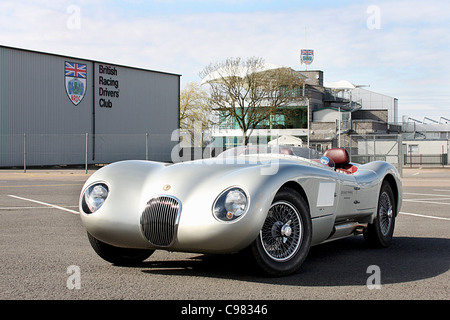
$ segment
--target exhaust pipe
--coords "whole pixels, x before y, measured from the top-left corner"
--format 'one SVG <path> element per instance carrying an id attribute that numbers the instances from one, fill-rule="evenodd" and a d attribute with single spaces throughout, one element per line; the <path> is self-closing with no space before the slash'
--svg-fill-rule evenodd
<path id="1" fill-rule="evenodd" d="M 334 226 L 334 228 L 333 232 L 327 240 L 333 240 L 346 237 L 355 234 L 362 234 L 362 233 L 366 227 L 367 229 L 367 223 L 364 224 L 356 222 L 347 222 L 349 223 L 345 223 L 339 224 Z"/>

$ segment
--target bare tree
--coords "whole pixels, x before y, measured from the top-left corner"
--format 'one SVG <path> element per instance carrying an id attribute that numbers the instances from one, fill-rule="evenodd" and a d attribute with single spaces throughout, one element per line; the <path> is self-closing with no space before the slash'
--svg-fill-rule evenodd
<path id="1" fill-rule="evenodd" d="M 244 145 L 248 144 L 249 138 L 257 126 L 276 112 L 277 108 L 288 105 L 294 101 L 304 98 L 294 94 L 302 87 L 305 77 L 291 68 L 274 66 L 266 64 L 262 58 L 253 57 L 245 60 L 238 58 L 229 58 L 222 62 L 209 64 L 200 74 L 203 79 L 202 83 L 208 83 L 210 87 L 209 103 L 213 109 L 219 113 L 222 121 L 229 119 L 235 119 L 242 132 Z"/>
<path id="2" fill-rule="evenodd" d="M 201 138 L 203 132 L 211 128 L 213 121 L 211 116 L 212 110 L 208 103 L 208 94 L 205 89 L 195 82 L 191 82 L 186 84 L 185 88 L 180 92 L 180 128 L 182 132 L 188 135 L 191 145 L 196 146 L 202 146 L 203 142 L 203 139 L 194 139 L 200 136 Z M 196 140 L 202 140 L 200 141 L 194 141 Z"/>

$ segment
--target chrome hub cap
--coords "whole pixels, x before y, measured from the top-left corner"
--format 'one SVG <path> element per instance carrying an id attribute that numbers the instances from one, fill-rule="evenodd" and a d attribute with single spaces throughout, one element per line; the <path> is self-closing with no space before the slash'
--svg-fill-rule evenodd
<path id="1" fill-rule="evenodd" d="M 270 209 L 267 217 L 260 233 L 261 241 L 265 251 L 271 259 L 278 261 L 286 261 L 292 258 L 298 250 L 302 242 L 303 232 L 302 222 L 298 210 L 290 203 L 284 201 L 280 201 L 273 204 Z"/>

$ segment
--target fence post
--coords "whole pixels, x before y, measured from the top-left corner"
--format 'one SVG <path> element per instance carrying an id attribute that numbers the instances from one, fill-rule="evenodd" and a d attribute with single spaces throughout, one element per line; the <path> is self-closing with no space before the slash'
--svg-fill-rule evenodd
<path id="1" fill-rule="evenodd" d="M 23 138 L 23 157 L 24 169 L 24 173 L 26 173 L 26 133 L 24 133 Z"/>
<path id="2" fill-rule="evenodd" d="M 87 175 L 88 171 L 88 133 L 86 133 L 85 136 L 85 172 Z"/>
<path id="3" fill-rule="evenodd" d="M 376 161 L 376 135 L 374 135 L 373 138 L 373 161 Z"/>
<path id="4" fill-rule="evenodd" d="M 403 143 L 402 136 L 400 133 L 397 138 L 398 150 L 398 170 L 399 172 L 401 177 L 403 177 L 403 164 L 404 160 L 403 149 Z"/>
<path id="5" fill-rule="evenodd" d="M 410 145 L 409 147 L 410 161 L 410 168 L 412 168 L 412 150 Z"/>
<path id="6" fill-rule="evenodd" d="M 149 152 L 148 148 L 149 150 L 148 146 L 149 138 L 149 133 L 146 133 L 146 161 L 148 161 L 148 150 Z"/>

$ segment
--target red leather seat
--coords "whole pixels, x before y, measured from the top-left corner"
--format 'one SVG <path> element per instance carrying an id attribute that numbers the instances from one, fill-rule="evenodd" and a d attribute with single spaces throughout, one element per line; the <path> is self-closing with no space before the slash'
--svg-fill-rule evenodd
<path id="1" fill-rule="evenodd" d="M 333 149 L 328 149 L 324 154 L 325 157 L 327 157 L 332 160 L 335 164 L 336 171 L 339 172 L 349 174 L 355 173 L 357 171 L 357 167 L 350 164 L 349 156 L 347 151 L 343 148 L 331 148 Z"/>

